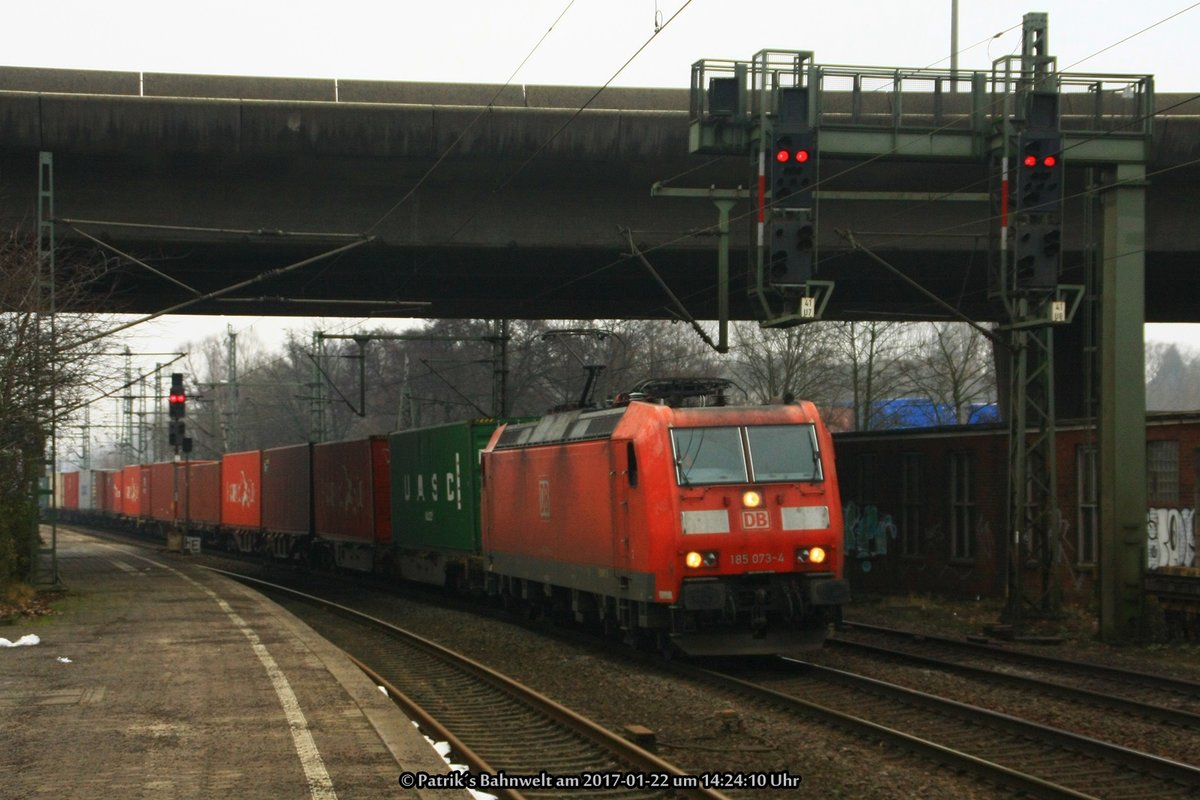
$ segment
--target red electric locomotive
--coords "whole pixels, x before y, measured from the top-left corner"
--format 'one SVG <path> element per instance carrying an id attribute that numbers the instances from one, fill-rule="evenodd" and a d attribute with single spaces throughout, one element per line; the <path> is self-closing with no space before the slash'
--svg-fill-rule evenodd
<path id="1" fill-rule="evenodd" d="M 842 521 L 831 439 L 813 404 L 677 408 L 655 402 L 633 401 L 620 408 L 552 414 L 538 421 L 498 428 L 483 455 L 483 553 L 491 590 L 513 599 L 572 611 L 578 621 L 594 621 L 637 640 L 653 637 L 661 648 L 693 655 L 766 654 L 818 646 L 849 593 L 843 576 Z"/>

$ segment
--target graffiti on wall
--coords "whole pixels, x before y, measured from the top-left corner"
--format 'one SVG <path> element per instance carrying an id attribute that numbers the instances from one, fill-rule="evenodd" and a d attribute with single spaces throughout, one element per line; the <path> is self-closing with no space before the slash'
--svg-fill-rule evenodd
<path id="1" fill-rule="evenodd" d="M 1147 551 L 1148 567 L 1152 569 L 1169 566 L 1200 566 L 1197 560 L 1197 550 L 1194 523 L 1195 509 L 1159 508 L 1150 508 L 1147 515 Z"/>
<path id="2" fill-rule="evenodd" d="M 844 507 L 844 535 L 846 556 L 864 559 L 885 555 L 888 551 L 888 539 L 895 540 L 897 536 L 897 529 L 890 515 L 880 514 L 876 506 L 866 506 L 860 509 L 852 502 Z"/>

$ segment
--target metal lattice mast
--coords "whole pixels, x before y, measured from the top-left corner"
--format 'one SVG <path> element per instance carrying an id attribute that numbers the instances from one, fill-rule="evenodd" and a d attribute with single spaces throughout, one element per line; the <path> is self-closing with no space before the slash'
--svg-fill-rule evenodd
<path id="1" fill-rule="evenodd" d="M 509 369 L 508 360 L 509 319 L 495 319 L 492 324 L 493 330 L 491 340 L 493 355 L 492 415 L 501 419 L 508 415 L 508 403 L 507 382 Z"/>
<path id="2" fill-rule="evenodd" d="M 1011 219 L 1001 214 L 1000 297 L 1008 315 L 1010 386 L 1008 423 L 1009 471 L 1007 490 L 1007 586 L 1006 621 L 1019 628 L 1030 611 L 1050 615 L 1060 610 L 1058 515 L 1056 476 L 1053 320 L 1065 318 L 1065 310 L 1056 314 L 1059 286 L 1062 203 L 1063 198 L 1059 101 L 1053 57 L 1048 55 L 1048 28 L 1046 14 L 1035 13 L 1024 15 L 1023 45 L 1018 74 L 1006 76 L 1002 143 L 1002 207 L 1007 210 L 1010 154 L 1017 174 Z"/>
<path id="3" fill-rule="evenodd" d="M 125 368 L 124 373 L 125 387 L 120 399 L 121 405 L 121 440 L 120 449 L 122 456 L 122 464 L 127 465 L 134 462 L 133 441 L 133 387 L 132 354 L 127 345 L 124 349 Z"/>
<path id="4" fill-rule="evenodd" d="M 57 329 L 56 325 L 55 268 L 56 247 L 53 178 L 53 154 L 45 151 L 39 153 L 37 223 L 37 308 L 35 318 L 35 346 L 46 354 L 44 363 L 48 373 L 47 411 L 48 433 L 46 441 L 43 472 L 49 488 L 39 490 L 39 494 L 48 500 L 46 514 L 50 530 L 49 547 L 43 547 L 37 521 L 31 535 L 31 551 L 30 578 L 33 585 L 56 586 L 60 583 L 57 560 L 57 498 L 55 492 L 57 417 Z"/>
<path id="5" fill-rule="evenodd" d="M 232 326 L 228 326 L 227 363 L 228 407 L 226 412 L 227 442 L 226 452 L 241 450 L 241 438 L 239 412 L 239 390 L 237 360 L 237 334 L 233 331 Z"/>
<path id="6" fill-rule="evenodd" d="M 315 443 L 325 442 L 326 434 L 326 384 L 322 365 L 325 347 L 325 338 L 322 331 L 314 331 L 312 339 L 312 359 L 313 365 L 310 398 L 310 440 Z"/>

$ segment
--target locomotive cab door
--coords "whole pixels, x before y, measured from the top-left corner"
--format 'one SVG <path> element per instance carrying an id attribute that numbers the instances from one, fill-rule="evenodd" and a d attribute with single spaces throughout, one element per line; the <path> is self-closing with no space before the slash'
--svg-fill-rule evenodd
<path id="1" fill-rule="evenodd" d="M 612 467 L 611 498 L 613 567 L 617 572 L 630 570 L 632 566 L 632 558 L 630 534 L 630 491 L 636 488 L 638 481 L 638 468 L 634 444 L 633 440 L 613 440 L 611 451 Z"/>

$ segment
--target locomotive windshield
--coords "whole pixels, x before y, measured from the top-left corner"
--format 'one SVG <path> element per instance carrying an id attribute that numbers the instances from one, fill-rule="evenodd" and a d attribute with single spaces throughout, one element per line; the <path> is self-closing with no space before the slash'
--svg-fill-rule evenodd
<path id="1" fill-rule="evenodd" d="M 693 428 L 675 428 L 671 432 L 679 485 L 760 482 L 817 481 L 823 478 L 817 449 L 814 425 L 799 425 Z"/>

